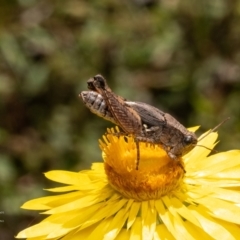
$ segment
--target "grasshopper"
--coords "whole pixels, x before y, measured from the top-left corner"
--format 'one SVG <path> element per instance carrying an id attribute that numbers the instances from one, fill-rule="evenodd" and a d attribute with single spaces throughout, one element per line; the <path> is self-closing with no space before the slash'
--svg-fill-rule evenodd
<path id="1" fill-rule="evenodd" d="M 121 127 L 123 131 L 127 134 L 133 135 L 137 146 L 137 160 L 136 169 L 138 169 L 140 156 L 139 149 L 139 142 L 144 142 L 161 145 L 165 150 L 171 159 L 177 159 L 190 151 L 197 144 L 197 138 L 195 134 L 189 131 L 174 118 L 170 114 L 165 113 L 150 105 L 145 103 L 128 101 L 112 92 L 108 86 L 105 79 L 100 75 L 97 75 L 88 81 L 88 88 L 93 91 L 83 91 L 81 94 L 81 98 L 88 108 L 94 113 L 112 122 Z"/>

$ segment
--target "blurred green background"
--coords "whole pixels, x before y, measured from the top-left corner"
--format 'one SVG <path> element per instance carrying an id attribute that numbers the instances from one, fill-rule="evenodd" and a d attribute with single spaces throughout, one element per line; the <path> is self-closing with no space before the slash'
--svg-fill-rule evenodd
<path id="1" fill-rule="evenodd" d="M 129 99 L 146 102 L 170 113 L 186 126 L 202 125 L 197 134 L 212 128 L 228 116 L 232 118 L 219 129 L 220 141 L 217 150 L 222 151 L 239 147 L 240 137 L 240 65 L 240 0 L 204 0 L 200 1 L 194 0 L 134 0 L 130 1 L 104 0 L 100 1 L 60 0 L 23 0 L 9 1 L 1 1 L 0 14 L 0 166 L 0 239 L 11 239 L 18 231 L 39 221 L 41 217 L 36 213 L 19 209 L 25 201 L 48 194 L 42 189 L 58 185 L 45 179 L 43 173 L 55 169 L 78 171 L 90 167 L 92 162 L 101 161 L 101 152 L 98 146 L 98 140 L 107 128 L 114 125 L 94 115 L 87 109 L 78 97 L 79 92 L 87 89 L 86 80 L 100 72 L 105 77 L 114 92 Z"/>

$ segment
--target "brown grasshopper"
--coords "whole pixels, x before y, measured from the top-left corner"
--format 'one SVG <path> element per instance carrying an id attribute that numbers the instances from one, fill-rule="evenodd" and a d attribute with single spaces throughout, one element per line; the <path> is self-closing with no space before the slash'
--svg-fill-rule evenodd
<path id="1" fill-rule="evenodd" d="M 81 96 L 86 106 L 90 108 L 91 111 L 104 118 L 120 126 L 125 133 L 133 135 L 137 146 L 137 162 L 136 169 L 138 169 L 140 155 L 139 150 L 139 142 L 146 142 L 161 145 L 172 159 L 176 159 L 182 156 L 191 150 L 197 144 L 197 138 L 195 134 L 189 131 L 174 118 L 169 114 L 165 113 L 154 107 L 145 103 L 127 101 L 121 97 L 112 92 L 108 86 L 105 79 L 100 75 L 97 75 L 88 81 L 88 88 L 93 91 L 85 92 L 87 91 L 82 92 Z M 100 108 L 95 108 L 100 104 Z M 94 99 L 98 99 L 95 102 Z"/>

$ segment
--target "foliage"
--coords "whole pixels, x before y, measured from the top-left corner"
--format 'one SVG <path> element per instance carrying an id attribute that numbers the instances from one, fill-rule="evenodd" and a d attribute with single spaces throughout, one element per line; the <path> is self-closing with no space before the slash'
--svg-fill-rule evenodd
<path id="1" fill-rule="evenodd" d="M 0 211 L 5 211 L 0 217 L 0 230 L 7 239 L 30 222 L 18 207 L 26 200 L 44 194 L 39 190 L 46 187 L 42 172 L 54 169 L 69 169 L 78 171 L 90 166 L 92 161 L 102 161 L 97 141 L 111 124 L 90 113 L 78 97 L 79 92 L 87 89 L 86 80 L 98 73 L 105 76 L 113 90 L 117 93 L 129 99 L 147 102 L 173 115 L 186 126 L 202 125 L 202 131 L 213 127 L 228 116 L 232 119 L 219 129 L 221 141 L 219 149 L 237 148 L 240 140 L 240 110 L 239 106 L 240 82 L 240 21 L 240 1 L 216 0 L 212 1 L 146 0 L 118 1 L 114 0 L 92 1 L 53 1 L 20 0 L 1 2 L 0 37 L 0 167 L 1 192 Z M 12 229 L 16 222 L 19 222 L 17 229 Z"/>

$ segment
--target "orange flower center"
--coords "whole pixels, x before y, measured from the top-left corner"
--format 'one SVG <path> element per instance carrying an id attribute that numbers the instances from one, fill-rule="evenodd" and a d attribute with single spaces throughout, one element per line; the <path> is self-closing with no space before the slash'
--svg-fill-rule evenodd
<path id="1" fill-rule="evenodd" d="M 100 146 L 103 152 L 103 155 L 105 170 L 110 185 L 117 191 L 126 197 L 141 201 L 153 199 L 158 199 L 178 188 L 184 176 L 184 168 L 182 159 L 172 160 L 161 147 L 157 145 L 151 146 L 145 143 L 140 143 L 140 158 L 138 171 L 136 170 L 137 154 L 136 144 L 132 137 L 116 137 L 112 129 L 112 133 L 109 133 L 103 137 L 104 141 L 100 141 Z"/>

